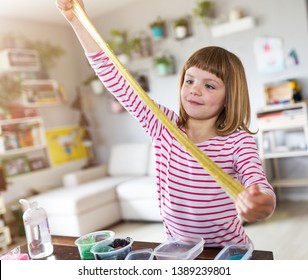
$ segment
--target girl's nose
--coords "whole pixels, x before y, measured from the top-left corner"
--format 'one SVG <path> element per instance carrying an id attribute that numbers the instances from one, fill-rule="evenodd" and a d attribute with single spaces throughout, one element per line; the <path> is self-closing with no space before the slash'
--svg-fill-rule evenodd
<path id="1" fill-rule="evenodd" d="M 194 85 L 191 87 L 190 94 L 195 95 L 201 95 L 201 92 L 200 88 L 196 85 Z"/>

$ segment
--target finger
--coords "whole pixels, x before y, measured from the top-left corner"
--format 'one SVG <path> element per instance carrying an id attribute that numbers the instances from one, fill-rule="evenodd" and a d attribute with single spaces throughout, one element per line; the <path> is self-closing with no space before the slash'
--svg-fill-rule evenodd
<path id="1" fill-rule="evenodd" d="M 67 0 L 63 1 L 59 0 L 56 2 L 56 6 L 60 9 L 63 10 L 67 10 L 72 8 L 72 5 L 71 0 Z"/>
<path id="2" fill-rule="evenodd" d="M 260 217 L 260 213 L 257 212 L 259 211 L 251 211 L 251 208 L 242 200 L 238 200 L 236 206 L 237 210 L 239 214 L 245 221 L 250 222 L 255 222 Z"/>
<path id="3" fill-rule="evenodd" d="M 264 220 L 271 212 L 272 210 L 271 206 L 259 205 L 257 207 L 251 208 L 246 204 L 239 201 L 237 209 L 239 213 L 243 218 L 245 220 L 249 222 L 253 222 L 260 221 Z"/>
<path id="4" fill-rule="evenodd" d="M 241 195 L 241 200 L 243 200 L 246 204 L 247 206 L 251 208 L 255 207 L 259 207 L 266 204 L 267 205 L 268 204 L 267 197 L 264 193 L 260 191 L 259 187 L 257 185 L 253 185 L 245 190 Z"/>
<path id="5" fill-rule="evenodd" d="M 247 189 L 248 193 L 255 196 L 261 193 L 260 189 L 259 189 L 258 185 L 253 185 L 248 188 Z"/>
<path id="6" fill-rule="evenodd" d="M 267 217 L 267 214 L 270 213 L 271 209 L 271 203 L 264 203 L 264 199 L 259 199 L 259 195 L 258 194 L 257 198 L 253 196 L 246 191 L 240 194 L 236 202 L 236 207 L 238 212 L 245 221 L 250 222 L 254 222 L 262 220 Z M 261 193 L 260 197 L 265 195 Z"/>

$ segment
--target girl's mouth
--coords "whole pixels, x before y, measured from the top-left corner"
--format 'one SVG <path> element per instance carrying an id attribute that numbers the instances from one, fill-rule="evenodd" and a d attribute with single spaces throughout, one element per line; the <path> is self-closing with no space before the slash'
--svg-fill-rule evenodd
<path id="1" fill-rule="evenodd" d="M 194 100 L 187 100 L 189 104 L 194 105 L 203 105 L 203 104 L 198 102 Z"/>

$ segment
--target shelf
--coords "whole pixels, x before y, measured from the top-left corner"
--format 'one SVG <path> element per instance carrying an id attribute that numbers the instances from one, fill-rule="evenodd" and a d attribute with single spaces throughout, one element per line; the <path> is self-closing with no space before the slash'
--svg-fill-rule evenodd
<path id="1" fill-rule="evenodd" d="M 49 103 L 45 102 L 47 103 L 33 104 L 28 102 L 27 104 L 25 101 L 23 105 L 29 108 L 35 108 L 56 107 L 64 105 L 64 103 L 62 102 L 57 102 Z"/>
<path id="2" fill-rule="evenodd" d="M 302 107 L 308 104 L 308 102 L 306 101 L 302 101 L 302 102 L 286 104 L 282 104 L 268 105 L 257 111 L 259 112 L 256 113 L 266 113 L 280 111 L 294 110 L 295 109 L 304 108 Z"/>
<path id="3" fill-rule="evenodd" d="M 211 28 L 211 32 L 213 37 L 220 37 L 224 36 L 243 31 L 250 29 L 254 27 L 255 27 L 255 19 L 251 17 L 245 17 L 234 21 L 216 25 Z"/>
<path id="4" fill-rule="evenodd" d="M 0 153 L 0 155 L 1 157 L 17 155 L 23 154 L 40 150 L 48 148 L 45 146 L 47 145 L 36 145 L 34 146 L 26 147 L 15 149 L 10 150 L 3 152 Z"/>
<path id="5" fill-rule="evenodd" d="M 30 172 L 35 172 L 40 169 L 46 168 L 50 166 L 50 162 L 46 140 L 43 120 L 41 116 L 36 116 L 32 117 L 28 117 L 0 120 L 0 157 L 6 178 L 11 177 Z"/>
<path id="6" fill-rule="evenodd" d="M 283 158 L 293 157 L 308 156 L 308 151 L 299 150 L 297 151 L 293 151 L 275 152 L 266 152 L 263 157 L 265 159 Z"/>
<path id="7" fill-rule="evenodd" d="M 308 179 L 304 178 L 304 179 L 279 179 L 271 181 L 271 184 L 275 187 L 295 187 L 293 186 L 302 187 L 307 187 L 308 185 Z"/>
<path id="8" fill-rule="evenodd" d="M 36 79 L 32 80 L 28 79 L 22 82 L 22 88 L 23 92 L 22 97 L 22 102 L 23 106 L 27 107 L 36 108 L 41 107 L 58 106 L 64 103 L 66 99 L 62 88 L 56 80 L 52 79 Z"/>
<path id="9" fill-rule="evenodd" d="M 20 118 L 12 119 L 0 120 L 0 124 L 1 126 L 6 125 L 18 124 L 25 123 L 31 123 L 33 122 L 42 123 L 43 121 L 42 117 L 38 116 L 36 117 L 30 117 Z"/>
<path id="10" fill-rule="evenodd" d="M 308 178 L 286 179 L 282 179 L 278 160 L 285 158 L 292 158 L 308 156 L 308 117 L 307 102 L 298 102 L 300 103 L 274 105 L 268 106 L 262 109 L 257 112 L 258 119 L 259 133 L 258 132 L 259 154 L 266 174 L 268 172 L 266 165 L 267 160 L 271 160 L 273 164 L 271 167 L 272 169 L 273 179 L 269 182 L 276 187 L 308 187 Z M 303 140 L 296 135 L 296 142 L 294 137 L 294 133 L 303 135 Z M 279 135 L 283 135 L 285 139 L 279 138 Z M 303 174 L 303 177 L 307 177 L 307 174 Z M 288 139 L 288 135 L 291 135 L 289 139 L 289 142 Z M 280 130 L 282 134 L 279 134 Z"/>
<path id="11" fill-rule="evenodd" d="M 258 121 L 259 130 L 265 131 L 290 130 L 297 130 L 301 128 L 307 124 L 307 120 L 304 114 L 304 113 L 301 115 L 285 115 L 274 117 L 262 118 L 258 118 L 257 123 Z"/>

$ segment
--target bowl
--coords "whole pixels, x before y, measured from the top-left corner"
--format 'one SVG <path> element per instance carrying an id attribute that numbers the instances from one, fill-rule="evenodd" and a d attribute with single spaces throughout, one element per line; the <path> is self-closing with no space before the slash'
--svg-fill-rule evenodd
<path id="1" fill-rule="evenodd" d="M 101 241 L 91 248 L 91 252 L 96 260 L 124 260 L 128 254 L 128 253 L 132 251 L 132 249 L 133 239 L 129 237 L 121 238 L 117 237 L 110 240 Z"/>
<path id="2" fill-rule="evenodd" d="M 153 260 L 154 256 L 153 251 L 153 249 L 142 249 L 138 250 L 132 251 L 126 256 L 125 260 Z"/>
<path id="3" fill-rule="evenodd" d="M 200 238 L 196 239 L 185 240 L 175 239 L 171 239 L 161 244 L 154 249 L 154 254 L 157 260 L 192 260 L 194 259 L 203 251 L 204 247 L 204 239 Z"/>
<path id="4" fill-rule="evenodd" d="M 251 258 L 254 248 L 252 244 L 248 245 L 246 245 L 232 244 L 225 247 L 218 253 L 214 260 L 247 260 Z"/>
<path id="5" fill-rule="evenodd" d="M 99 242 L 113 239 L 113 238 L 115 234 L 113 231 L 109 231 L 105 230 L 106 231 L 100 231 L 92 232 L 82 236 L 75 240 L 75 245 L 77 245 L 81 259 L 84 260 L 95 260 L 94 256 L 90 251 L 93 246 Z"/>

